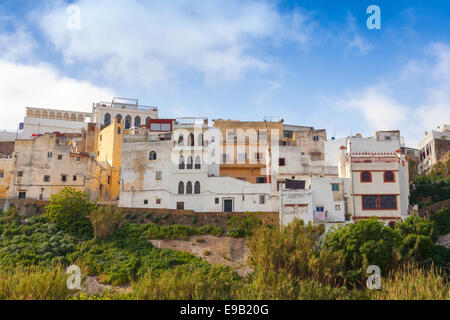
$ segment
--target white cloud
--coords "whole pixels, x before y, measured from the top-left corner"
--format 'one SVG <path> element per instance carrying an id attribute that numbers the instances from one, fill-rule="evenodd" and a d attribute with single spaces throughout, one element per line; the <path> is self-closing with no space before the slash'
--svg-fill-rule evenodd
<path id="1" fill-rule="evenodd" d="M 347 44 L 349 49 L 357 49 L 362 55 L 366 54 L 374 48 L 374 46 L 360 34 L 356 20 L 354 16 L 350 13 L 348 13 L 347 18 L 348 27 L 345 33 L 342 37 Z"/>
<path id="2" fill-rule="evenodd" d="M 338 99 L 338 104 L 342 110 L 353 110 L 360 113 L 371 130 L 400 129 L 407 139 L 406 143 L 411 146 L 415 146 L 422 136 L 424 131 L 434 129 L 440 124 L 450 123 L 450 46 L 442 43 L 433 43 L 427 50 L 427 55 L 425 59 L 407 61 L 396 77 L 384 83 L 370 86 L 358 92 L 349 93 L 345 98 Z M 401 102 L 400 91 L 408 93 L 415 93 L 420 90 L 424 98 L 407 104 Z M 419 82 L 413 85 L 409 82 L 409 78 L 420 78 Z"/>
<path id="3" fill-rule="evenodd" d="M 12 61 L 17 61 L 31 58 L 32 51 L 36 48 L 36 43 L 33 37 L 28 33 L 24 29 L 20 28 L 14 32 L 7 32 L 0 28 L 0 58 Z"/>
<path id="4" fill-rule="evenodd" d="M 61 76 L 58 72 L 51 67 L 45 64 L 33 65 L 26 65 L 17 63 L 3 59 L 0 63 L 0 129 L 16 130 L 19 122 L 23 121 L 26 106 L 35 107 L 56 108 L 90 112 L 92 109 L 92 102 L 104 99 L 110 101 L 114 95 L 111 90 L 97 87 L 89 83 Z"/>
<path id="5" fill-rule="evenodd" d="M 35 17 L 43 31 L 57 49 L 61 51 L 66 61 L 88 63 L 92 72 L 131 83 L 156 84 L 168 82 L 187 69 L 193 69 L 204 75 L 207 80 L 222 79 L 235 79 L 248 70 L 264 71 L 269 67 L 258 50 L 259 41 L 270 41 L 274 44 L 287 41 L 305 45 L 311 38 L 313 24 L 305 14 L 297 11 L 284 15 L 280 14 L 273 3 L 249 0 L 205 1 L 179 0 L 146 2 L 134 0 L 127 1 L 126 7 L 119 1 L 100 0 L 96 1 L 80 0 L 74 3 L 81 8 L 81 30 L 70 30 L 66 28 L 67 21 L 66 4 L 60 2 L 48 11 L 36 13 Z"/>

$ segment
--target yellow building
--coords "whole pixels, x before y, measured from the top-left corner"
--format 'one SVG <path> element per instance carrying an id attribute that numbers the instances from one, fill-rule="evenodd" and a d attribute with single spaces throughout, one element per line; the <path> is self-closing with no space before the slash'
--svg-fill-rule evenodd
<path id="1" fill-rule="evenodd" d="M 96 151 L 96 160 L 102 165 L 109 170 L 107 181 L 108 188 L 110 191 L 110 196 L 111 200 L 117 200 L 120 194 L 120 170 L 122 158 L 122 148 L 124 120 L 122 119 L 120 123 L 115 119 L 112 123 L 98 132 L 96 142 L 94 147 Z"/>
<path id="2" fill-rule="evenodd" d="M 220 175 L 237 178 L 252 183 L 271 183 L 270 169 L 271 161 L 272 141 L 278 144 L 282 140 L 283 126 L 282 121 L 249 121 L 227 120 L 218 119 L 213 121 L 213 127 L 220 129 L 222 136 L 222 148 L 221 152 L 222 156 L 220 167 Z"/>

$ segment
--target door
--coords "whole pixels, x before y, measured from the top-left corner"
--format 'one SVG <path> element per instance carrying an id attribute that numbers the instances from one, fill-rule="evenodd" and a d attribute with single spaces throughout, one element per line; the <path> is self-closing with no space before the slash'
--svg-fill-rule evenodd
<path id="1" fill-rule="evenodd" d="M 233 212 L 233 199 L 224 199 L 223 202 L 223 211 L 226 212 Z"/>

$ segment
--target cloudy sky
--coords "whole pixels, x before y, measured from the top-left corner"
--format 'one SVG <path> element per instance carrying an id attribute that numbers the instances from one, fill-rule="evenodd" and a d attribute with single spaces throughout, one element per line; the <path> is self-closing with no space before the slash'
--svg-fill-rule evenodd
<path id="1" fill-rule="evenodd" d="M 328 129 L 328 136 L 342 137 L 359 132 L 366 136 L 382 129 L 400 129 L 408 146 L 415 146 L 425 130 L 450 122 L 450 1 L 444 0 L 376 0 L 309 0 L 287 1 L 222 0 L 118 1 L 112 0 L 50 1 L 0 0 L 0 129 L 16 130 L 27 106 L 90 111 L 94 101 L 111 101 L 114 96 L 137 98 L 141 104 L 160 107 L 160 117 L 203 116 L 228 119 L 261 120 L 266 116 L 280 116 L 287 123 Z M 381 30 L 368 30 L 366 7 L 375 3 L 381 8 Z"/>

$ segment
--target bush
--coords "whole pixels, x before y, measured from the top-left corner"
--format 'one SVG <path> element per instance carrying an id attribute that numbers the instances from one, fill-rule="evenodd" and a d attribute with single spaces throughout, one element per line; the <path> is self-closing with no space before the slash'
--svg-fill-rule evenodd
<path id="1" fill-rule="evenodd" d="M 450 233 L 450 207 L 449 207 L 441 209 L 437 212 L 430 215 L 430 220 L 435 223 L 434 224 L 435 232 L 436 236 L 445 235 L 449 233 Z"/>
<path id="2" fill-rule="evenodd" d="M 241 216 L 236 215 L 228 218 L 227 225 L 227 231 L 226 235 L 233 237 L 248 237 L 252 235 L 253 231 L 257 226 L 261 225 L 261 220 L 255 216 L 251 215 Z"/>
<path id="3" fill-rule="evenodd" d="M 261 273 L 262 277 L 270 277 L 271 274 L 285 273 L 294 279 L 299 280 L 315 280 L 330 283 L 337 277 L 340 270 L 340 259 L 339 254 L 326 250 L 321 250 L 319 244 L 319 240 L 325 229 L 323 225 L 315 226 L 308 224 L 306 227 L 301 220 L 295 219 L 292 223 L 280 229 L 271 229 L 263 225 L 256 229 L 254 233 L 247 243 L 249 248 L 249 263 L 257 273 Z"/>
<path id="4" fill-rule="evenodd" d="M 63 263 L 67 262 L 65 256 L 74 251 L 78 241 L 75 237 L 58 229 L 55 225 L 50 223 L 47 217 L 40 216 L 34 216 L 27 219 L 25 224 L 16 222 L 8 224 L 0 224 L 0 267 L 10 269 L 21 266 L 42 265 L 48 265 L 56 261 Z"/>
<path id="5" fill-rule="evenodd" d="M 228 267 L 206 265 L 208 266 L 197 267 L 190 265 L 184 265 L 170 270 L 150 271 L 143 276 L 139 281 L 132 283 L 133 295 L 134 299 L 167 300 L 226 300 L 235 299 L 237 291 L 241 289 L 242 283 L 236 273 Z"/>
<path id="6" fill-rule="evenodd" d="M 398 253 L 401 238 L 398 232 L 393 230 L 374 218 L 363 220 L 339 228 L 327 234 L 326 247 L 337 253 L 343 258 L 345 279 L 350 283 L 363 282 L 365 278 L 367 268 L 370 264 L 379 266 L 383 274 L 386 274 L 400 262 L 400 257 Z"/>
<path id="7" fill-rule="evenodd" d="M 90 239 L 93 235 L 93 228 L 88 218 L 91 212 L 96 206 L 89 201 L 87 193 L 75 190 L 75 189 L 65 187 L 63 190 L 58 193 L 51 195 L 48 205 L 46 207 L 46 215 L 51 222 L 55 223 L 57 227 L 66 232 L 68 232 L 83 239 Z"/>
<path id="8" fill-rule="evenodd" d="M 391 272 L 387 278 L 382 280 L 382 286 L 381 290 L 372 290 L 371 295 L 372 299 L 383 300 L 450 300 L 450 289 L 447 282 L 440 274 L 439 270 L 420 268 L 412 264 L 408 265 Z"/>
<path id="9" fill-rule="evenodd" d="M 65 270 L 59 266 L 51 266 L 53 267 L 41 268 L 37 267 L 23 268 L 18 268 L 13 271 L 0 271 L 0 300 L 60 300 L 69 298 L 74 292 L 68 289 L 66 282 L 69 275 L 65 274 Z"/>
<path id="10" fill-rule="evenodd" d="M 103 206 L 95 209 L 90 214 L 89 218 L 93 226 L 94 236 L 97 238 L 104 239 L 110 236 L 114 232 L 118 225 L 123 219 L 123 215 L 122 211 L 116 208 L 109 206 L 107 207 Z"/>

